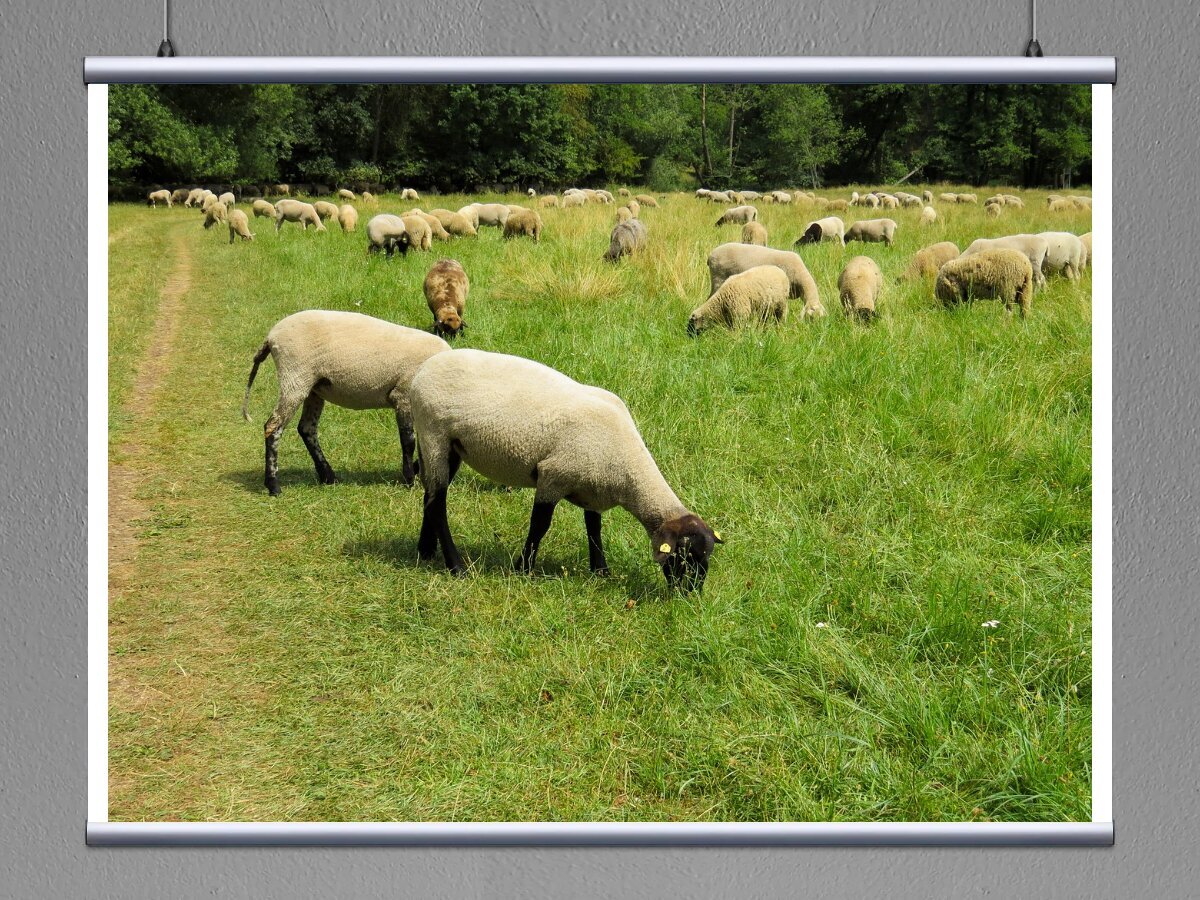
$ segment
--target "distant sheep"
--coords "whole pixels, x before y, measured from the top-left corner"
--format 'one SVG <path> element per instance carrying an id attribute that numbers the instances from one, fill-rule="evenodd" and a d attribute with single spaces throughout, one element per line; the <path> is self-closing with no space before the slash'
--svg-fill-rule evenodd
<path id="1" fill-rule="evenodd" d="M 977 204 L 978 200 L 977 195 L 973 193 L 958 193 L 955 198 L 955 202 L 961 204 Z"/>
<path id="2" fill-rule="evenodd" d="M 614 262 L 623 256 L 631 255 L 645 248 L 648 238 L 648 232 L 644 223 L 636 219 L 631 219 L 625 222 L 619 222 L 612 230 L 610 237 L 610 246 L 602 258 L 608 261 Z"/>
<path id="3" fill-rule="evenodd" d="M 191 192 L 186 188 L 175 189 L 171 194 L 171 205 L 176 204 L 185 204 Z"/>
<path id="4" fill-rule="evenodd" d="M 947 241 L 934 244 L 921 249 L 915 254 L 911 263 L 905 273 L 905 278 L 927 278 L 935 276 L 942 265 L 952 259 L 956 258 L 961 254 L 958 246 L 952 242 Z"/>
<path id="5" fill-rule="evenodd" d="M 930 206 L 925 206 L 922 210 L 919 220 L 920 226 L 930 226 L 936 223 L 937 217 L 937 213 L 934 207 Z"/>
<path id="6" fill-rule="evenodd" d="M 616 212 L 616 219 L 617 223 L 620 223 L 628 221 L 632 219 L 633 215 L 627 206 L 620 206 Z"/>
<path id="7" fill-rule="evenodd" d="M 250 241 L 254 240 L 255 235 L 249 231 L 249 226 L 248 219 L 244 211 L 236 209 L 228 211 L 227 215 L 229 234 L 229 243 L 233 244 L 238 236 L 244 241 Z"/>
<path id="8" fill-rule="evenodd" d="M 984 204 L 985 214 L 991 218 L 998 218 L 1002 215 L 1004 204 L 999 202 L 988 202 Z"/>
<path id="9" fill-rule="evenodd" d="M 339 209 L 336 205 L 330 202 L 320 200 L 311 204 L 323 222 L 337 218 Z"/>
<path id="10" fill-rule="evenodd" d="M 211 228 L 215 223 L 227 221 L 227 209 L 225 205 L 219 201 L 215 201 L 208 206 L 205 211 L 205 218 L 203 226 L 206 230 Z"/>
<path id="11" fill-rule="evenodd" d="M 788 276 L 790 284 L 789 299 L 804 299 L 802 318 L 806 319 L 822 317 L 827 313 L 820 301 L 816 283 L 800 256 L 793 252 L 753 245 L 731 242 L 719 246 L 708 255 L 707 264 L 710 274 L 710 296 L 718 291 L 729 277 L 757 266 L 772 265 L 780 269 Z"/>
<path id="12" fill-rule="evenodd" d="M 535 210 L 523 209 L 509 215 L 504 224 L 503 236 L 506 240 L 521 236 L 532 238 L 535 243 L 539 242 L 543 226 L 542 218 Z"/>
<path id="13" fill-rule="evenodd" d="M 544 208 L 559 207 L 559 199 L 556 195 L 550 194 L 548 195 L 542 195 L 539 199 L 538 204 L 540 208 Z"/>
<path id="14" fill-rule="evenodd" d="M 290 186 L 287 184 L 277 184 L 270 187 L 270 193 L 276 196 L 289 196 L 291 192 Z"/>
<path id="15" fill-rule="evenodd" d="M 922 193 L 922 199 L 923 203 L 927 205 L 931 205 L 934 199 L 932 191 L 928 190 L 924 190 Z"/>
<path id="16" fill-rule="evenodd" d="M 634 199 L 643 206 L 650 208 L 659 208 L 659 203 L 653 196 L 646 194 L 638 194 Z"/>
<path id="17" fill-rule="evenodd" d="M 268 201 L 261 199 L 256 199 L 252 205 L 252 209 L 254 217 L 262 217 L 274 219 L 276 214 L 275 207 Z"/>
<path id="18" fill-rule="evenodd" d="M 839 296 L 846 314 L 864 321 L 871 321 L 876 315 L 876 305 L 883 286 L 882 274 L 876 262 L 869 257 L 863 256 L 856 256 L 849 261 L 843 269 L 838 280 Z"/>
<path id="19" fill-rule="evenodd" d="M 965 302 L 975 299 L 997 299 L 1003 302 L 1008 312 L 1018 309 L 1023 318 L 1029 314 L 1034 289 L 1032 268 L 1028 258 L 1020 251 L 1004 248 L 984 251 L 968 256 L 963 256 L 945 263 L 939 271 L 935 285 L 935 296 L 947 305 Z"/>
<path id="20" fill-rule="evenodd" d="M 323 232 L 327 230 L 313 205 L 292 199 L 282 199 L 275 204 L 276 214 L 275 218 L 276 232 L 279 232 L 284 222 L 295 222 L 300 224 L 303 230 L 307 230 L 308 225 L 314 225 L 317 232 Z"/>
<path id="21" fill-rule="evenodd" d="M 367 224 L 368 253 L 377 253 L 381 250 L 385 251 L 387 258 L 391 258 L 398 249 L 402 255 L 406 254 L 411 244 L 411 238 L 401 217 L 390 214 L 382 214 L 374 216 Z"/>
<path id="22" fill-rule="evenodd" d="M 856 240 L 866 242 L 881 242 L 889 246 L 893 245 L 897 223 L 893 220 L 885 218 L 881 219 L 862 220 L 854 223 L 847 228 L 845 235 L 845 243 Z"/>
<path id="23" fill-rule="evenodd" d="M 401 201 L 415 201 L 419 202 L 421 198 L 419 194 L 415 189 L 409 188 L 404 188 L 401 193 L 400 198 Z"/>
<path id="24" fill-rule="evenodd" d="M 775 203 L 791 203 L 793 199 L 792 195 L 784 191 L 773 191 L 771 195 Z"/>
<path id="25" fill-rule="evenodd" d="M 629 189 L 622 187 L 617 190 L 618 196 L 625 197 L 631 196 L 631 193 Z"/>
<path id="26" fill-rule="evenodd" d="M 742 229 L 741 242 L 747 244 L 766 246 L 768 242 L 768 232 L 764 225 L 757 221 L 745 223 Z"/>
<path id="27" fill-rule="evenodd" d="M 454 259 L 442 259 L 430 269 L 424 281 L 423 288 L 427 304 L 434 318 L 434 331 L 442 337 L 454 337 L 467 327 L 463 318 L 469 287 L 469 280 L 461 264 Z"/>
<path id="28" fill-rule="evenodd" d="M 184 206 L 190 208 L 198 205 L 203 201 L 204 191 L 198 188 L 190 190 L 186 199 L 184 202 Z"/>
<path id="29" fill-rule="evenodd" d="M 351 190 L 343 188 L 337 191 L 337 196 L 341 199 L 352 201 L 357 199 L 356 194 Z"/>
<path id="30" fill-rule="evenodd" d="M 689 334 L 696 335 L 716 325 L 732 328 L 753 322 L 781 322 L 786 320 L 791 283 L 786 273 L 774 265 L 760 265 L 730 276 L 708 300 L 691 313 L 687 328 Z"/>
<path id="31" fill-rule="evenodd" d="M 147 196 L 148 205 L 153 208 L 159 203 L 165 204 L 168 208 L 173 206 L 174 200 L 172 193 L 165 189 L 150 192 Z"/>
<path id="32" fill-rule="evenodd" d="M 630 211 L 632 218 L 639 218 L 641 206 L 639 202 L 635 199 L 630 199 L 624 206 Z"/>
<path id="33" fill-rule="evenodd" d="M 953 203 L 957 202 L 957 194 L 949 192 L 940 193 L 938 199 L 944 202 Z"/>
<path id="34" fill-rule="evenodd" d="M 567 192 L 563 194 L 561 205 L 564 208 L 580 207 L 586 204 L 586 198 L 583 194 Z"/>
<path id="35" fill-rule="evenodd" d="M 364 204 L 375 204 L 378 202 L 376 197 L 371 193 L 367 191 L 362 191 L 361 200 Z"/>
<path id="36" fill-rule="evenodd" d="M 465 237 L 476 236 L 476 229 L 467 218 L 458 212 L 438 208 L 430 211 L 430 215 L 436 217 L 446 232 L 452 236 Z"/>
<path id="37" fill-rule="evenodd" d="M 845 226 L 843 220 L 836 216 L 832 216 L 808 223 L 801 237 L 794 243 L 798 245 L 823 242 L 827 241 L 845 245 Z"/>
<path id="38" fill-rule="evenodd" d="M 844 199 L 836 199 L 828 201 L 825 207 L 827 209 L 837 211 L 846 211 L 849 207 L 849 203 Z"/>
<path id="39" fill-rule="evenodd" d="M 339 208 L 338 221 L 344 233 L 354 232 L 356 229 L 358 215 L 355 207 L 349 204 L 344 204 Z"/>

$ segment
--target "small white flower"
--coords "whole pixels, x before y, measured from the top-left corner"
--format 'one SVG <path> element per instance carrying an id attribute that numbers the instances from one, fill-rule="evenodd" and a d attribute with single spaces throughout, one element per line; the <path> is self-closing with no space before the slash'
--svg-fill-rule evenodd
<path id="1" fill-rule="evenodd" d="M 826 622 L 817 622 L 815 625 L 816 628 L 824 628 L 828 627 Z"/>
<path id="2" fill-rule="evenodd" d="M 1000 623 L 998 620 L 989 620 L 981 623 L 981 627 L 986 628 L 993 629 L 998 627 Z"/>

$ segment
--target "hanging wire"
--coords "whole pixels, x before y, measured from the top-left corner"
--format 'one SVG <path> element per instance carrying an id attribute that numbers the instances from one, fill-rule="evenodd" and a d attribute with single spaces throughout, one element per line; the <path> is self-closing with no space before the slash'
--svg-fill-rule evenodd
<path id="1" fill-rule="evenodd" d="M 1040 44 L 1037 39 L 1036 32 L 1036 22 L 1037 0 L 1030 0 L 1030 11 L 1031 25 L 1030 40 L 1027 46 L 1025 54 L 1028 57 L 1041 57 L 1044 55 Z"/>
<path id="2" fill-rule="evenodd" d="M 169 16 L 170 0 L 163 0 L 163 39 L 158 48 L 157 57 L 174 57 L 176 54 L 172 43 L 169 37 Z"/>

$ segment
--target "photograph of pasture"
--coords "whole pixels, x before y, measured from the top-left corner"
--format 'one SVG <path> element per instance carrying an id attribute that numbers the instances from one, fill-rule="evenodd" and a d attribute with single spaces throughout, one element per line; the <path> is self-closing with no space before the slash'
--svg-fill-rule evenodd
<path id="1" fill-rule="evenodd" d="M 113 85 L 109 90 L 108 325 L 109 545 L 109 820 L 116 821 L 1089 821 L 1091 816 L 1092 313 L 1090 88 L 1052 85 L 272 85 Z"/>

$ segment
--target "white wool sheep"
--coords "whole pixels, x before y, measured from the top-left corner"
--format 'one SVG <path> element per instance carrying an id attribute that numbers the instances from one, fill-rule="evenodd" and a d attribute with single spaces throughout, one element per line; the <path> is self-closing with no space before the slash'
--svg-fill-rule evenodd
<path id="1" fill-rule="evenodd" d="M 526 194 L 531 198 L 537 197 L 537 191 L 533 188 L 528 188 Z"/>
<path id="2" fill-rule="evenodd" d="M 985 214 L 991 218 L 998 218 L 1002 215 L 1004 206 L 1003 202 L 986 202 L 984 205 Z"/>
<path id="3" fill-rule="evenodd" d="M 1045 239 L 1033 234 L 1018 234 L 992 239 L 976 239 L 963 252 L 962 256 L 969 256 L 982 251 L 997 249 L 1014 249 L 1026 255 L 1031 264 L 1035 285 L 1040 287 L 1046 283 L 1042 273 L 1043 265 L 1048 249 L 1048 245 Z"/>
<path id="4" fill-rule="evenodd" d="M 715 224 L 719 226 L 727 224 L 743 224 L 757 219 L 757 208 L 747 205 L 741 205 L 726 210 L 723 215 L 719 218 Z"/>
<path id="5" fill-rule="evenodd" d="M 983 298 L 998 299 L 1004 302 L 1007 312 L 1019 307 L 1022 318 L 1029 314 L 1034 289 L 1033 271 L 1027 256 L 1017 250 L 1002 248 L 986 250 L 946 262 L 939 270 L 935 286 L 935 296 L 947 305 Z"/>
<path id="6" fill-rule="evenodd" d="M 710 202 L 727 205 L 733 203 L 733 199 L 729 192 L 720 192 L 712 191 L 707 196 Z"/>
<path id="7" fill-rule="evenodd" d="M 542 218 L 535 210 L 522 209 L 510 214 L 505 221 L 503 229 L 503 238 L 508 239 L 523 236 L 532 238 L 535 243 L 539 242 L 543 226 Z"/>
<path id="8" fill-rule="evenodd" d="M 937 219 L 937 213 L 934 207 L 930 206 L 925 206 L 922 210 L 919 220 L 919 224 L 922 226 L 929 226 L 934 224 Z"/>
<path id="9" fill-rule="evenodd" d="M 205 195 L 203 189 L 196 188 L 189 191 L 187 199 L 184 202 L 184 206 L 189 208 L 200 205 Z"/>
<path id="10" fill-rule="evenodd" d="M 1073 202 L 1065 198 L 1056 198 L 1048 203 L 1048 212 L 1074 212 L 1077 208 Z"/>
<path id="11" fill-rule="evenodd" d="M 622 256 L 631 255 L 645 248 L 648 240 L 648 232 L 644 223 L 637 219 L 631 219 L 624 222 L 618 222 L 610 234 L 610 246 L 603 256 L 606 261 L 615 262 Z"/>
<path id="12" fill-rule="evenodd" d="M 756 200 L 760 198 L 759 192 L 751 190 L 743 190 L 739 192 L 744 201 L 749 200 Z"/>
<path id="13" fill-rule="evenodd" d="M 363 191 L 361 197 L 361 201 L 366 204 L 374 204 L 378 202 L 376 197 L 371 192 Z"/>
<path id="14" fill-rule="evenodd" d="M 460 213 L 438 208 L 430 211 L 430 215 L 438 219 L 443 229 L 450 235 L 464 237 L 477 235 L 476 229 L 466 217 Z"/>
<path id="15" fill-rule="evenodd" d="M 742 229 L 741 238 L 741 243 L 765 246 L 768 244 L 768 233 L 766 228 L 761 222 L 755 221 L 744 224 Z"/>
<path id="16" fill-rule="evenodd" d="M 977 205 L 978 201 L 977 195 L 973 193 L 960 193 L 956 195 L 955 203 L 964 204 L 968 203 Z"/>
<path id="17" fill-rule="evenodd" d="M 637 194 L 634 199 L 641 205 L 650 208 L 659 208 L 659 203 L 652 195 L 644 194 Z"/>
<path id="18" fill-rule="evenodd" d="M 424 294 L 429 308 L 434 318 L 434 331 L 442 337 L 455 337 L 467 326 L 463 318 L 469 287 L 469 280 L 461 264 L 454 259 L 443 259 L 434 265 L 427 274 L 423 286 Z"/>
<path id="19" fill-rule="evenodd" d="M 271 187 L 271 194 L 278 196 L 289 196 L 291 192 L 289 184 L 276 184 Z"/>
<path id="20" fill-rule="evenodd" d="M 410 248 L 414 250 L 429 251 L 432 245 L 432 231 L 427 222 L 421 216 L 413 215 L 402 215 L 401 218 L 410 240 Z"/>
<path id="21" fill-rule="evenodd" d="M 1023 200 L 1019 196 L 1008 194 L 1001 194 L 999 195 L 1003 200 L 1006 205 L 1018 208 L 1024 208 L 1025 205 Z"/>
<path id="22" fill-rule="evenodd" d="M 174 200 L 171 192 L 165 189 L 150 192 L 147 197 L 147 202 L 150 207 L 156 207 L 158 203 L 162 203 L 169 207 L 173 206 Z"/>
<path id="23" fill-rule="evenodd" d="M 795 241 L 795 245 L 815 243 L 826 241 L 835 242 L 844 245 L 845 226 L 843 220 L 835 216 L 830 216 L 807 224 L 800 238 Z"/>
<path id="24" fill-rule="evenodd" d="M 932 191 L 928 190 L 923 190 L 921 198 L 924 204 L 928 205 L 932 205 L 934 199 Z"/>
<path id="25" fill-rule="evenodd" d="M 561 205 L 564 208 L 579 207 L 585 205 L 586 201 L 585 196 L 580 193 L 564 192 Z"/>
<path id="26" fill-rule="evenodd" d="M 939 194 L 939 200 L 944 202 L 953 203 L 957 202 L 957 194 L 949 192 L 946 192 Z"/>
<path id="27" fill-rule="evenodd" d="M 1084 250 L 1082 242 L 1078 236 L 1067 232 L 1044 232 L 1037 235 L 1047 241 L 1047 254 L 1042 263 L 1043 274 L 1061 274 L 1071 280 L 1077 280 L 1081 275 L 1083 266 Z"/>
<path id="28" fill-rule="evenodd" d="M 846 211 L 850 208 L 847 200 L 843 199 L 836 199 L 827 201 L 823 204 L 823 208 L 836 211 Z"/>
<path id="29" fill-rule="evenodd" d="M 241 237 L 243 241 L 250 241 L 254 240 L 255 235 L 249 231 L 249 226 L 248 219 L 244 211 L 236 209 L 228 211 L 227 218 L 229 233 L 229 243 L 233 245 L 236 237 Z"/>
<path id="30" fill-rule="evenodd" d="M 330 202 L 320 200 L 311 204 L 323 222 L 328 220 L 337 218 L 339 210 L 338 206 Z"/>
<path id="31" fill-rule="evenodd" d="M 227 209 L 231 209 L 235 205 L 236 201 L 235 195 L 231 192 L 224 192 L 219 195 L 218 200 L 225 205 Z"/>
<path id="32" fill-rule="evenodd" d="M 820 301 L 816 283 L 800 256 L 793 252 L 740 243 L 727 243 L 719 246 L 708 255 L 707 264 L 710 274 L 710 296 L 718 291 L 727 279 L 756 266 L 773 265 L 780 269 L 788 276 L 790 284 L 789 299 L 801 298 L 805 302 L 801 315 L 805 319 L 822 317 L 827 313 Z"/>
<path id="33" fill-rule="evenodd" d="M 219 201 L 215 201 L 209 204 L 205 211 L 205 219 L 203 225 L 206 230 L 211 228 L 215 223 L 227 221 L 227 209 L 225 205 Z"/>
<path id="34" fill-rule="evenodd" d="M 276 214 L 275 207 L 269 202 L 260 198 L 255 200 L 252 205 L 252 209 L 254 217 L 264 217 L 274 219 Z"/>
<path id="35" fill-rule="evenodd" d="M 400 198 L 401 201 L 420 201 L 421 197 L 415 189 L 409 188 L 404 188 L 401 193 Z"/>
<path id="36" fill-rule="evenodd" d="M 632 196 L 630 190 L 624 187 L 620 187 L 617 192 L 617 196 L 626 197 Z"/>
<path id="37" fill-rule="evenodd" d="M 502 228 L 510 213 L 510 209 L 506 204 L 471 204 L 476 208 L 477 223 L 476 227 L 486 226 Z"/>
<path id="38" fill-rule="evenodd" d="M 849 206 L 857 206 L 861 204 L 863 198 L 858 191 L 853 191 L 849 200 Z"/>
<path id="39" fill-rule="evenodd" d="M 620 206 L 616 211 L 616 219 L 617 223 L 625 222 L 630 220 L 634 217 L 631 211 L 627 206 Z"/>
<path id="40" fill-rule="evenodd" d="M 186 188 L 180 188 L 171 192 L 171 205 L 178 204 L 184 204 L 190 195 L 190 190 Z"/>
<path id="41" fill-rule="evenodd" d="M 556 505 L 563 499 L 583 509 L 591 572 L 604 575 L 609 571 L 601 543 L 601 514 L 617 505 L 626 509 L 645 527 L 655 558 L 671 587 L 701 590 L 718 534 L 680 502 L 659 471 L 624 403 L 608 391 L 579 383 L 542 364 L 514 356 L 465 349 L 429 357 L 414 379 L 410 390 L 413 418 L 419 437 L 422 479 L 425 490 L 424 514 L 417 549 L 419 559 L 432 560 L 440 543 L 447 568 L 457 576 L 467 571 L 452 538 L 446 514 L 446 493 L 461 461 L 496 483 L 535 489 L 531 526 L 518 563 L 522 571 L 530 571 Z"/>
<path id="42" fill-rule="evenodd" d="M 602 202 L 607 204 L 611 204 L 615 202 L 614 196 L 607 190 L 600 189 L 595 192 Z"/>
<path id="43" fill-rule="evenodd" d="M 339 208 L 338 217 L 338 221 L 344 233 L 356 231 L 356 227 L 358 215 L 355 207 L 349 204 L 344 204 Z"/>
<path id="44" fill-rule="evenodd" d="M 792 195 L 784 191 L 774 191 L 771 195 L 776 203 L 791 203 L 793 199 Z"/>
<path id="45" fill-rule="evenodd" d="M 630 212 L 632 218 L 638 218 L 640 213 L 641 205 L 637 199 L 631 199 L 626 202 L 625 206 Z"/>
<path id="46" fill-rule="evenodd" d="M 457 211 L 458 214 L 463 217 L 477 233 L 480 226 L 478 210 L 478 204 L 468 204 Z"/>
<path id="47" fill-rule="evenodd" d="M 730 202 L 739 206 L 744 205 L 745 199 L 742 193 L 732 190 L 726 192 L 730 198 Z"/>
<path id="48" fill-rule="evenodd" d="M 539 208 L 559 207 L 559 198 L 555 195 L 549 194 L 547 195 L 542 195 L 539 199 Z"/>
<path id="49" fill-rule="evenodd" d="M 357 198 L 356 194 L 351 190 L 343 188 L 338 190 L 335 195 L 339 198 L 350 201 L 356 200 Z"/>
<path id="50" fill-rule="evenodd" d="M 1088 232 L 1080 237 L 1080 241 L 1083 248 L 1083 257 L 1080 264 L 1084 267 L 1090 267 L 1092 258 L 1092 232 Z"/>
<path id="51" fill-rule="evenodd" d="M 845 232 L 845 242 L 856 240 L 866 242 L 882 242 L 889 246 L 893 245 L 897 224 L 893 219 L 885 218 L 881 219 L 861 220 L 850 225 Z"/>
<path id="52" fill-rule="evenodd" d="M 318 443 L 318 425 L 325 401 L 350 409 L 393 408 L 402 446 L 402 479 L 406 485 L 414 482 L 413 452 L 416 446 L 409 400 L 410 383 L 424 361 L 450 347 L 444 340 L 431 334 L 353 312 L 310 310 L 289 315 L 272 327 L 254 358 L 243 400 L 242 415 L 249 422 L 249 395 L 260 364 L 270 354 L 275 362 L 280 394 L 273 411 L 265 424 L 265 486 L 272 497 L 279 494 L 277 450 L 282 431 L 303 404 L 298 431 L 311 456 L 321 485 L 338 482 Z"/>
<path id="53" fill-rule="evenodd" d="M 387 258 L 391 258 L 395 251 L 399 250 L 402 255 L 406 254 L 412 243 L 412 237 L 408 234 L 404 220 L 398 216 L 390 214 L 378 214 L 367 222 L 368 253 L 377 253 L 384 249 Z"/>
<path id="54" fill-rule="evenodd" d="M 687 328 L 690 335 L 696 335 L 716 325 L 733 328 L 756 321 L 763 322 L 781 322 L 786 320 L 791 283 L 787 274 L 774 265 L 760 265 L 730 276 L 710 298 L 690 314 Z"/>
<path id="55" fill-rule="evenodd" d="M 417 216 L 424 220 L 430 230 L 432 239 L 442 241 L 450 241 L 451 236 L 441 223 L 440 218 L 430 213 L 427 213 L 418 208 L 415 208 L 401 215 L 406 216 Z"/>
<path id="56" fill-rule="evenodd" d="M 864 256 L 856 256 L 849 261 L 843 269 L 838 280 L 839 295 L 846 314 L 868 322 L 876 316 L 876 305 L 883 286 L 883 277 L 878 265 L 872 258 Z"/>
<path id="57" fill-rule="evenodd" d="M 308 225 L 314 225 L 317 232 L 323 232 L 327 230 L 313 205 L 292 199 L 281 199 L 275 205 L 276 212 L 275 219 L 276 233 L 280 231 L 284 222 L 296 222 L 300 224 L 303 230 L 307 230 Z"/>
<path id="58" fill-rule="evenodd" d="M 956 258 L 961 254 L 958 246 L 954 242 L 944 241 L 923 248 L 915 254 L 911 263 L 904 275 L 905 278 L 923 278 L 935 276 L 942 265 L 952 259 Z"/>
<path id="59" fill-rule="evenodd" d="M 201 196 L 200 207 L 201 212 L 207 213 L 208 208 L 219 201 L 216 195 L 211 192 L 206 190 Z"/>

